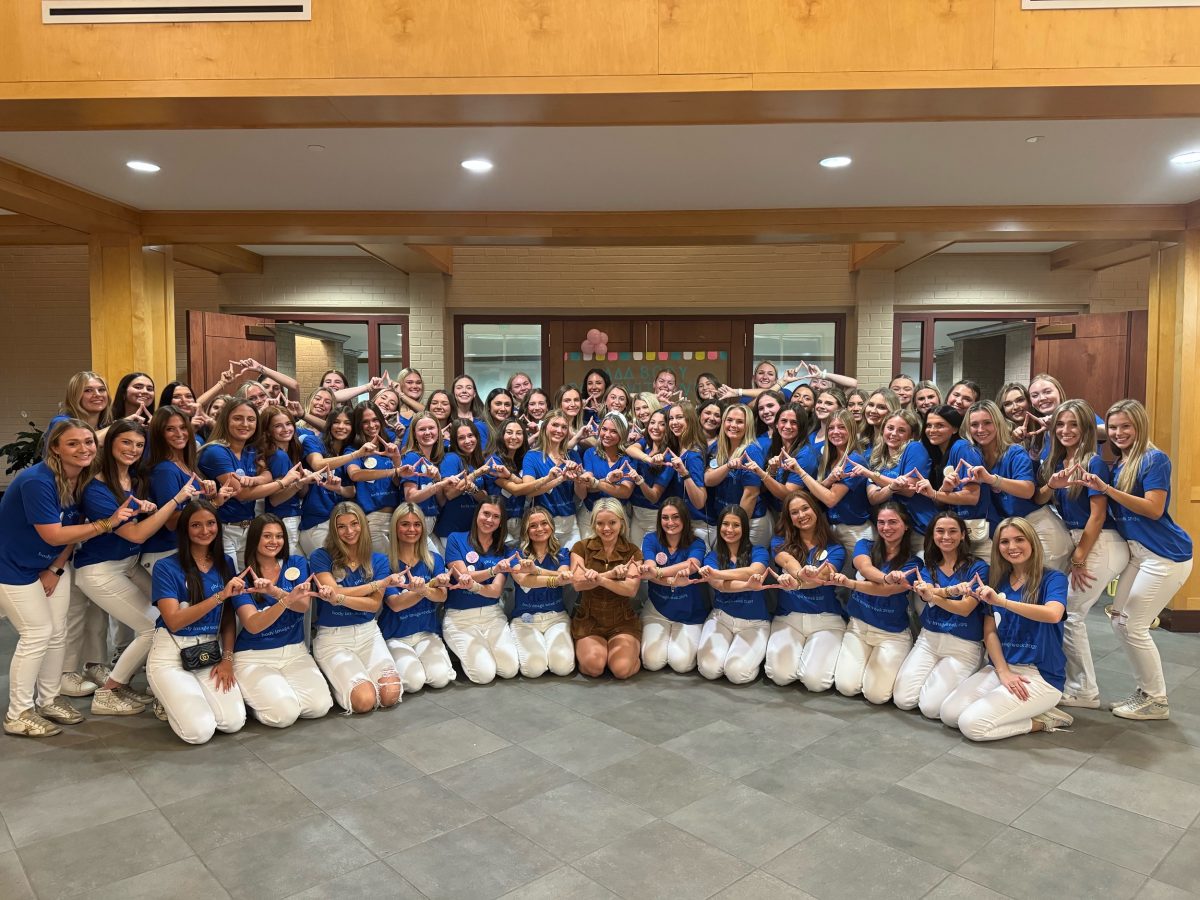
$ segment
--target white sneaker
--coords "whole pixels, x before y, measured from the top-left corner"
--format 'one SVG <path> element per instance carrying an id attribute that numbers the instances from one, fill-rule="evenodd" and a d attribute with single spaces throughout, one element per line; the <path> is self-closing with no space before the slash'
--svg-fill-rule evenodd
<path id="1" fill-rule="evenodd" d="M 1100 697 L 1082 697 L 1075 695 L 1063 694 L 1059 703 L 1060 706 L 1090 709 L 1099 709 L 1101 705 Z"/>
<path id="2" fill-rule="evenodd" d="M 1164 720 L 1169 719 L 1169 709 L 1166 700 L 1157 700 L 1144 694 L 1139 700 L 1118 706 L 1112 710 L 1113 714 L 1122 718 L 1141 721 L 1150 720 Z"/>
<path id="3" fill-rule="evenodd" d="M 134 689 L 129 686 L 125 686 L 114 689 L 114 693 L 123 698 L 129 701 L 143 706 L 143 707 L 151 705 L 155 699 L 154 695 L 148 690 L 144 692 Z"/>
<path id="4" fill-rule="evenodd" d="M 90 663 L 84 666 L 83 675 L 90 681 L 95 683 L 98 687 L 102 687 L 108 681 L 111 676 L 111 668 L 105 664 L 99 663 Z"/>
<path id="5" fill-rule="evenodd" d="M 82 674 L 74 672 L 63 673 L 60 683 L 60 693 L 65 696 L 76 698 L 91 696 L 99 687 L 97 683 L 86 678 Z"/>
<path id="6" fill-rule="evenodd" d="M 1042 724 L 1041 730 L 1045 732 L 1055 732 L 1063 730 L 1069 727 L 1073 722 L 1073 718 L 1060 710 L 1054 709 L 1033 717 L 1033 721 Z"/>
<path id="7" fill-rule="evenodd" d="M 1133 693 L 1126 697 L 1109 703 L 1107 708 L 1111 711 L 1115 711 L 1119 707 L 1130 705 L 1136 703 L 1140 703 L 1145 696 L 1141 689 L 1137 688 Z"/>
<path id="8" fill-rule="evenodd" d="M 153 713 L 157 719 L 164 722 L 168 721 L 168 716 L 162 703 L 161 700 L 155 699 L 153 702 Z"/>
<path id="9" fill-rule="evenodd" d="M 102 688 L 94 692 L 91 703 L 91 714 L 96 715 L 126 716 L 141 714 L 146 709 L 143 704 L 134 702 L 120 695 L 114 690 Z"/>
<path id="10" fill-rule="evenodd" d="M 27 710 L 15 717 L 5 717 L 3 725 L 4 731 L 11 735 L 36 738 L 52 736 L 61 733 L 62 729 L 57 725 L 39 715 L 34 710 Z"/>
<path id="11" fill-rule="evenodd" d="M 36 710 L 39 715 L 59 724 L 70 725 L 78 724 L 84 721 L 84 716 L 72 706 L 60 698 L 56 698 L 50 703 L 38 706 Z"/>

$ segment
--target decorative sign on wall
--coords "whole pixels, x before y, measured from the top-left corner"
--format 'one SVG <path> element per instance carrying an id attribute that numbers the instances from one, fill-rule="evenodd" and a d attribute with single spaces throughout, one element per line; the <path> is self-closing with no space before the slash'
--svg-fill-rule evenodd
<path id="1" fill-rule="evenodd" d="M 688 395 L 692 394 L 697 376 L 705 371 L 723 383 L 728 383 L 728 351 L 692 351 L 680 351 L 608 352 L 602 355 L 577 352 L 564 352 L 564 384 L 582 385 L 587 371 L 593 368 L 601 368 L 608 372 L 614 382 L 619 382 L 632 392 L 652 391 L 655 376 L 661 369 L 669 369 L 675 374 L 678 386 Z"/>
<path id="2" fill-rule="evenodd" d="M 1138 8 L 1167 7 L 1200 7 L 1200 0 L 1022 0 L 1022 8 L 1027 10 L 1070 9 Z"/>

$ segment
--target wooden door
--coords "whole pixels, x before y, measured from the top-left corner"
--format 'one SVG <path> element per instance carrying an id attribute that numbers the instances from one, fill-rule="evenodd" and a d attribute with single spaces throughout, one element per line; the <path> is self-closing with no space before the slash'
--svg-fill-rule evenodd
<path id="1" fill-rule="evenodd" d="M 659 347 L 672 356 L 671 367 L 678 367 L 676 373 L 679 385 L 686 395 L 694 399 L 696 377 L 703 372 L 711 373 L 721 383 L 739 385 L 747 382 L 747 325 L 746 320 L 730 317 L 707 319 L 676 318 L 664 319 L 657 323 L 659 330 Z M 674 361 L 675 354 L 682 356 L 679 362 Z"/>
<path id="2" fill-rule="evenodd" d="M 1145 400 L 1147 347 L 1147 311 L 1132 311 L 1119 313 L 1044 317 L 1036 319 L 1032 359 L 1033 374 L 1044 372 L 1054 375 L 1062 382 L 1068 396 L 1086 399 L 1101 417 L 1113 402 L 1125 398 Z"/>
<path id="3" fill-rule="evenodd" d="M 187 321 L 188 366 L 189 382 L 198 394 L 217 382 L 220 375 L 229 365 L 230 361 L 252 358 L 272 369 L 277 368 L 277 351 L 273 331 L 262 326 L 274 326 L 274 319 L 197 311 L 189 311 Z"/>

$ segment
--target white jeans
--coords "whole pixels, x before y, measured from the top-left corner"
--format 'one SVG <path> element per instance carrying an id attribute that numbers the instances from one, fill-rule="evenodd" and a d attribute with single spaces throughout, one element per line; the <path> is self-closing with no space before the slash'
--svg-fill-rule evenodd
<path id="1" fill-rule="evenodd" d="M 853 561 L 855 548 L 858 540 L 875 538 L 873 526 L 869 520 L 859 525 L 834 524 L 832 528 L 835 538 L 845 553 L 845 564 L 842 571 L 848 573 L 854 573 Z"/>
<path id="2" fill-rule="evenodd" d="M 943 702 L 958 686 L 978 670 L 983 658 L 984 651 L 981 641 L 969 641 L 951 634 L 922 630 L 913 647 L 899 669 L 894 686 L 893 701 L 898 708 L 907 710 L 919 706 L 921 713 L 928 718 L 939 719 Z"/>
<path id="3" fill-rule="evenodd" d="M 85 567 L 76 571 L 77 586 L 99 608 L 133 630 L 134 638 L 127 646 L 112 670 L 111 677 L 117 683 L 127 685 L 148 656 L 154 631 L 159 618 L 157 610 L 150 601 L 151 580 L 134 555 L 124 560 L 100 562 Z"/>
<path id="4" fill-rule="evenodd" d="M 861 692 L 869 702 L 879 705 L 891 700 L 897 674 L 914 643 L 909 631 L 891 632 L 874 626 L 855 618 L 851 618 L 843 637 L 835 668 L 835 684 L 839 692 L 846 696 L 855 696 Z"/>
<path id="5" fill-rule="evenodd" d="M 39 579 L 28 585 L 0 585 L 0 612 L 10 620 L 19 637 L 11 659 L 8 716 L 13 717 L 34 707 L 35 703 L 48 704 L 58 697 L 65 649 L 66 620 L 71 591 L 70 570 L 59 581 L 51 596 L 47 597 Z"/>
<path id="6" fill-rule="evenodd" d="M 420 632 L 400 638 L 387 639 L 385 643 L 393 659 L 406 693 L 416 692 L 427 686 L 434 688 L 442 688 L 457 678 L 446 646 L 438 635 L 427 632 Z"/>
<path id="7" fill-rule="evenodd" d="M 575 515 L 567 516 L 553 516 L 555 534 L 560 546 L 570 551 L 581 539 L 579 526 Z"/>
<path id="8" fill-rule="evenodd" d="M 630 506 L 629 534 L 629 541 L 636 547 L 640 549 L 645 535 L 654 532 L 657 524 L 657 509 Z"/>
<path id="9" fill-rule="evenodd" d="M 576 514 L 576 527 L 581 540 L 587 540 L 594 535 L 591 525 L 592 512 L 585 507 L 581 505 Z"/>
<path id="10" fill-rule="evenodd" d="M 643 628 L 641 654 L 643 668 L 652 671 L 659 671 L 669 664 L 674 671 L 681 673 L 690 672 L 696 668 L 697 652 L 703 628 L 702 624 L 685 624 L 672 621 L 661 615 L 648 600 L 643 606 L 642 615 Z"/>
<path id="11" fill-rule="evenodd" d="M 67 582 L 69 590 L 69 601 L 66 612 L 62 673 L 81 673 L 84 666 L 91 663 L 107 663 L 110 658 L 108 647 L 108 617 L 105 611 L 91 602 L 79 587 L 77 573 L 73 564 L 69 562 L 66 567 L 67 572 L 59 582 Z"/>
<path id="12" fill-rule="evenodd" d="M 1113 605 L 1112 627 L 1128 655 L 1137 687 L 1156 700 L 1165 701 L 1167 693 L 1160 657 L 1149 630 L 1153 621 L 1168 604 L 1190 575 L 1194 561 L 1175 562 L 1157 555 L 1137 541 L 1128 541 L 1130 560 L 1121 575 Z"/>
<path id="13" fill-rule="evenodd" d="M 990 564 L 990 559 L 992 544 L 990 533 L 990 522 L 985 518 L 964 520 L 967 526 L 968 536 L 973 557 Z"/>
<path id="14" fill-rule="evenodd" d="M 371 538 L 373 552 L 387 555 L 390 547 L 390 523 L 392 514 L 391 510 L 381 510 L 367 514 L 368 528 Z M 427 534 L 432 532 L 427 526 Z"/>
<path id="15" fill-rule="evenodd" d="M 559 676 L 571 674 L 575 667 L 574 643 L 570 633 L 570 619 L 565 612 L 545 612 L 532 615 L 530 622 L 525 622 L 520 618 L 513 618 L 509 624 L 516 644 L 521 675 L 528 678 L 540 677 L 548 670 Z"/>
<path id="16" fill-rule="evenodd" d="M 769 547 L 773 533 L 773 516 L 768 510 L 764 515 L 750 520 L 750 539 L 753 546 L 764 547 Z"/>
<path id="17" fill-rule="evenodd" d="M 809 691 L 819 692 L 827 690 L 833 685 L 837 660 L 840 653 L 846 624 L 841 617 L 832 613 L 808 614 L 795 612 L 776 616 L 772 622 L 766 654 L 766 674 L 776 684 L 784 686 L 800 680 Z"/>
<path id="18" fill-rule="evenodd" d="M 712 681 L 724 675 L 731 683 L 744 684 L 753 681 L 757 676 L 765 655 L 768 641 L 768 622 L 738 618 L 714 609 L 702 627 L 697 652 L 697 667 L 701 675 Z"/>
<path id="19" fill-rule="evenodd" d="M 313 658 L 302 644 L 290 644 L 279 648 L 242 650 L 234 653 L 234 673 L 246 705 L 260 722 L 271 727 L 288 727 L 299 718 L 320 718 L 328 713 L 334 703 L 329 688 Z"/>
<path id="20" fill-rule="evenodd" d="M 212 679 L 212 667 L 189 671 L 182 669 L 179 649 L 216 639 L 216 634 L 191 637 L 171 635 L 164 627 L 154 632 L 147 662 L 147 679 L 154 694 L 162 704 L 172 730 L 184 741 L 190 744 L 205 744 L 217 730 L 228 733 L 238 732 L 245 723 L 246 711 L 241 692 L 236 688 L 223 692 L 218 689 Z"/>
<path id="21" fill-rule="evenodd" d="M 377 706 L 380 680 L 387 676 L 396 674 L 396 668 L 375 620 L 347 626 L 320 626 L 313 642 L 313 655 L 320 669 L 331 685 L 334 698 L 346 712 L 352 711 L 351 694 L 354 688 L 363 683 L 371 683 L 375 688 Z"/>
<path id="22" fill-rule="evenodd" d="M 1066 656 L 1066 683 L 1063 694 L 1089 699 L 1098 698 L 1100 693 L 1091 652 L 1086 623 L 1088 613 L 1112 580 L 1124 571 L 1129 562 L 1129 545 L 1114 529 L 1102 529 L 1087 558 L 1085 568 L 1095 577 L 1090 587 L 1080 590 L 1070 586 L 1068 594 L 1067 613 L 1064 625 L 1063 649 Z M 1076 547 L 1083 534 L 1082 529 L 1072 529 L 1071 535 Z"/>
<path id="23" fill-rule="evenodd" d="M 446 643 L 459 659 L 467 676 L 473 683 L 482 684 L 490 683 L 498 676 L 505 679 L 515 677 L 520 667 L 519 653 L 513 633 L 499 603 L 473 609 L 446 609 L 443 621 L 443 632 Z"/>
<path id="24" fill-rule="evenodd" d="M 693 521 L 693 528 L 695 537 L 700 539 L 704 544 L 706 549 L 711 550 L 713 547 L 713 542 L 716 532 L 716 527 L 705 523 Z"/>
<path id="25" fill-rule="evenodd" d="M 300 545 L 299 541 L 300 525 L 300 516 L 290 516 L 281 518 L 288 537 L 289 549 L 291 553 L 296 553 Z"/>
<path id="26" fill-rule="evenodd" d="M 299 551 L 307 557 L 318 549 L 323 548 L 329 532 L 329 525 L 327 521 L 318 524 L 309 529 L 301 530 L 299 537 Z"/>
<path id="27" fill-rule="evenodd" d="M 245 545 L 249 526 L 222 524 L 223 542 L 224 553 L 233 557 L 236 569 L 240 572 L 244 566 Z"/>
<path id="28" fill-rule="evenodd" d="M 1066 571 L 1069 566 L 1069 558 L 1074 549 L 1070 533 L 1063 522 L 1050 505 L 1046 505 L 1033 512 L 1026 518 L 1034 528 L 1042 543 L 1044 551 L 1044 567 L 1059 571 Z"/>
<path id="29" fill-rule="evenodd" d="M 1027 700 L 1020 700 L 1003 685 L 992 666 L 987 666 L 964 681 L 945 701 L 941 710 L 942 722 L 951 727 L 957 727 L 966 738 L 973 741 L 990 741 L 1031 732 L 1033 717 L 1054 708 L 1062 697 L 1061 692 L 1043 679 L 1035 666 L 1018 665 L 1010 667 L 1011 671 L 1026 678 Z"/>

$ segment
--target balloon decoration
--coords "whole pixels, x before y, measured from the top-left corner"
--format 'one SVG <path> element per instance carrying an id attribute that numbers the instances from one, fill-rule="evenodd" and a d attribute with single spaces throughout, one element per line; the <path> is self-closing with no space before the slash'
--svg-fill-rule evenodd
<path id="1" fill-rule="evenodd" d="M 595 328 L 588 330 L 586 335 L 580 346 L 581 353 L 586 357 L 607 355 L 608 351 L 608 343 L 609 337 L 607 333 Z"/>

